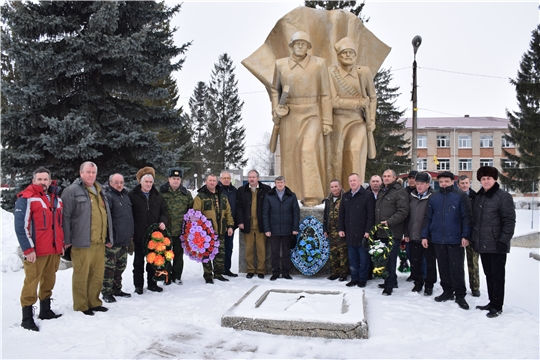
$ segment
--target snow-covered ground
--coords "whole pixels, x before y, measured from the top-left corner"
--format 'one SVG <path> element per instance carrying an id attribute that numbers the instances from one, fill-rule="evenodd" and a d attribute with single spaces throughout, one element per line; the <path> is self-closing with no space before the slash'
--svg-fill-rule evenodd
<path id="1" fill-rule="evenodd" d="M 60 319 L 43 321 L 36 319 L 40 332 L 27 331 L 20 327 L 21 313 L 19 298 L 24 275 L 16 254 L 17 242 L 14 236 L 12 215 L 1 210 L 2 226 L 2 358 L 92 359 L 97 358 L 280 358 L 540 358 L 539 309 L 539 262 L 529 257 L 531 250 L 538 253 L 539 249 L 513 248 L 508 256 L 504 313 L 499 318 L 487 319 L 485 311 L 475 310 L 475 305 L 484 305 L 488 302 L 485 280 L 481 270 L 481 298 L 467 297 L 471 310 L 461 310 L 455 302 L 437 303 L 430 297 L 411 292 L 413 285 L 404 281 L 407 275 L 399 273 L 399 287 L 390 298 L 382 296 L 376 280 L 369 282 L 365 289 L 370 338 L 366 340 L 331 340 L 319 338 L 291 337 L 221 328 L 220 317 L 244 294 L 255 284 L 270 285 L 269 279 L 246 279 L 243 274 L 227 283 L 217 281 L 215 285 L 204 285 L 201 265 L 185 258 L 184 286 L 170 285 L 161 293 L 134 294 L 128 299 L 119 298 L 115 304 L 104 304 L 110 311 L 90 317 L 72 310 L 71 285 L 72 269 L 59 271 L 53 297 L 52 310 L 64 314 Z M 345 283 L 318 278 L 297 276 L 291 281 L 280 279 L 274 284 L 296 285 L 298 289 L 316 287 L 332 290 L 342 290 Z M 519 210 L 516 235 L 530 233 L 530 211 Z M 131 276 L 132 267 L 130 263 L 124 275 L 124 291 L 134 293 Z M 435 296 L 441 292 L 440 285 L 435 285 Z M 233 263 L 237 265 L 238 253 L 234 252 Z"/>

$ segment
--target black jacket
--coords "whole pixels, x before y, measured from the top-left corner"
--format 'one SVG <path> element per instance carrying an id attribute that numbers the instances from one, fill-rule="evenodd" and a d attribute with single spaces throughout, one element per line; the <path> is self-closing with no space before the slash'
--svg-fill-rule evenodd
<path id="1" fill-rule="evenodd" d="M 141 190 L 141 185 L 139 184 L 132 190 L 128 194 L 132 204 L 133 216 L 135 224 L 134 242 L 142 242 L 149 227 L 153 224 L 162 222 L 167 225 L 168 219 L 168 208 L 165 200 L 155 187 L 153 186 L 151 190 L 148 199 Z"/>
<path id="2" fill-rule="evenodd" d="M 237 198 L 237 193 L 238 189 L 232 185 L 226 186 L 224 185 L 220 182 L 218 182 L 218 187 L 221 188 L 222 193 L 226 195 L 228 199 L 230 207 L 231 207 L 231 212 L 234 219 L 235 219 L 236 210 L 237 206 L 236 204 Z M 235 228 L 236 230 L 236 225 Z"/>
<path id="3" fill-rule="evenodd" d="M 125 188 L 120 192 L 108 185 L 104 185 L 103 190 L 111 212 L 114 241 L 113 239 L 114 246 L 129 246 L 134 234 L 134 224 L 132 208 L 132 204 L 127 191 Z M 106 241 L 109 242 L 110 238 Z"/>
<path id="4" fill-rule="evenodd" d="M 374 224 L 375 214 L 374 215 L 375 205 L 375 200 L 372 192 L 361 187 L 353 197 L 351 189 L 343 194 L 339 210 L 339 220 L 338 231 L 344 231 L 346 240 L 348 246 L 360 246 L 365 233 L 369 233 Z"/>
<path id="5" fill-rule="evenodd" d="M 514 234 L 516 214 L 513 200 L 511 195 L 499 188 L 499 184 L 495 183 L 493 187 L 486 192 L 482 188 L 476 195 L 473 205 L 473 212 L 474 224 L 472 237 L 475 249 L 479 253 L 508 253 L 510 250 L 510 242 Z"/>
<path id="6" fill-rule="evenodd" d="M 299 231 L 300 215 L 300 211 L 296 194 L 291 191 L 288 187 L 285 187 L 285 192 L 281 201 L 274 186 L 266 195 L 263 202 L 263 228 L 264 232 L 271 232 L 273 236 L 281 236 L 292 235 L 292 231 Z"/>
<path id="7" fill-rule="evenodd" d="M 237 225 L 244 224 L 244 228 L 241 232 L 248 234 L 251 232 L 251 217 L 252 193 L 248 183 L 238 189 L 237 193 L 235 222 Z M 266 195 L 271 189 L 271 187 L 260 182 L 257 194 L 256 207 L 258 226 L 259 232 L 264 232 L 263 223 L 263 202 Z"/>

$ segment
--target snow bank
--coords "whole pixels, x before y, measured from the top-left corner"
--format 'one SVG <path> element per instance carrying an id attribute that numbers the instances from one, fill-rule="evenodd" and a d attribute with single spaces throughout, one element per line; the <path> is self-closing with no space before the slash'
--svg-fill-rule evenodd
<path id="1" fill-rule="evenodd" d="M 2 263 L 2 272 L 4 273 L 8 271 L 18 271 L 22 269 L 23 263 L 19 254 L 19 246 L 14 229 L 14 218 L 13 214 L 2 209 L 0 210 L 1 229 L 1 241 Z"/>

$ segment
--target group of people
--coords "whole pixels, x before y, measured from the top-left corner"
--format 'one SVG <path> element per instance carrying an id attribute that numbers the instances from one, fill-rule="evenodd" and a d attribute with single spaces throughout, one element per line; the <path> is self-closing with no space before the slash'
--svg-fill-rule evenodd
<path id="1" fill-rule="evenodd" d="M 213 280 L 229 281 L 228 277 L 238 277 L 230 270 L 234 232 L 237 227 L 244 234 L 247 278 L 264 278 L 266 270 L 266 240 L 271 244 L 272 282 L 281 277 L 292 280 L 290 250 L 299 231 L 300 210 L 296 194 L 287 187 L 283 176 L 276 177 L 274 189 L 260 181 L 256 169 L 248 172 L 248 183 L 237 189 L 231 183 L 231 174 L 224 170 L 219 177 L 210 173 L 195 199 L 182 184 L 182 169 L 169 169 L 167 182 L 158 189 L 154 186 L 155 172 L 150 166 L 140 169 L 136 175 L 139 184 L 129 192 L 125 187 L 123 175 L 117 173 L 110 175 L 108 184 L 102 186 L 96 180 L 98 167 L 92 162 L 84 162 L 79 169 L 80 177 L 62 192 L 53 184 L 49 170 L 43 167 L 34 170 L 32 183 L 19 194 L 15 206 L 15 231 L 25 258 L 24 264 L 25 278 L 20 298 L 24 328 L 39 331 L 34 321 L 33 306 L 39 298 L 40 306 L 39 318 L 44 320 L 61 317 L 51 309 L 51 298 L 61 257 L 69 251 L 73 266 L 72 289 L 73 309 L 90 316 L 107 310 L 102 301 L 115 303 L 117 297 L 132 297 L 122 290 L 122 277 L 131 247 L 134 251 L 133 280 L 136 294 L 143 295 L 145 265 L 144 238 L 150 225 L 158 224 L 159 229 L 170 231 L 175 258 L 165 284 L 182 284 L 183 252 L 180 239 L 183 217 L 189 209 L 198 210 L 209 219 L 220 240 L 219 251 L 213 260 L 203 264 L 205 282 L 213 285 Z M 400 243 L 403 237 L 410 247 L 411 278 L 414 282 L 413 291 L 431 295 L 437 278 L 437 262 L 443 293 L 434 299 L 440 302 L 455 299 L 461 308 L 468 309 L 464 273 L 465 248 L 467 252 L 472 296 L 479 296 L 478 257 L 480 253 L 488 287 L 489 303 L 479 307 L 493 317 L 501 315 L 504 297 L 505 263 L 515 225 L 515 212 L 512 197 L 497 184 L 498 170 L 485 165 L 476 172 L 483 188 L 476 194 L 470 187 L 469 178 L 459 177 L 460 190 L 454 187 L 454 175 L 446 171 L 437 175 L 441 190 L 434 193 L 430 186 L 431 178 L 428 173 L 410 173 L 409 187 L 403 188 L 393 170 L 386 170 L 382 176 L 373 176 L 367 189 L 362 186 L 360 174 L 352 173 L 348 179 L 349 191 L 344 192 L 338 179 L 330 180 L 330 194 L 325 201 L 323 230 L 330 243 L 331 280 L 346 281 L 350 270 L 351 280 L 345 285 L 364 287 L 370 276 L 370 258 L 363 239 L 367 238 L 374 224 L 382 224 L 390 230 L 380 229 L 377 237 L 385 244 L 393 243 L 386 268 L 388 275 L 381 286 L 384 295 L 390 295 L 397 286 L 396 266 Z M 156 293 L 164 290 L 154 280 L 155 270 L 152 265 L 146 263 L 147 289 Z"/>
<path id="2" fill-rule="evenodd" d="M 364 287 L 371 274 L 369 254 L 365 244 L 375 223 L 386 227 L 379 228 L 376 236 L 383 244 L 392 244 L 386 267 L 387 275 L 383 283 L 378 285 L 383 290 L 382 294 L 389 296 L 397 286 L 396 264 L 402 238 L 408 244 L 411 269 L 410 281 L 414 281 L 413 292 L 421 292 L 424 288 L 424 295 L 431 296 L 437 279 L 437 267 L 443 293 L 433 298 L 438 302 L 453 300 L 463 309 L 470 309 L 467 301 L 464 268 L 465 252 L 467 256 L 471 292 L 473 296 L 480 296 L 478 258 L 480 254 L 487 284 L 489 304 L 475 308 L 488 311 L 487 317 L 496 317 L 502 313 L 504 299 L 505 265 L 515 227 L 515 209 L 512 196 L 500 188 L 497 181 L 499 173 L 495 167 L 483 166 L 478 169 L 477 178 L 483 187 L 477 193 L 470 188 L 470 179 L 464 175 L 458 177 L 459 189 L 454 186 L 454 174 L 446 170 L 437 175 L 440 191 L 433 191 L 430 185 L 432 180 L 429 172 L 410 172 L 407 188 L 402 186 L 393 170 L 386 170 L 381 177 L 377 175 L 371 177 L 369 188 L 365 189 L 361 186 L 359 174 L 352 173 L 348 179 L 350 190 L 344 193 L 338 179 L 330 181 L 330 195 L 325 199 L 324 226 L 325 235 L 330 239 L 331 253 L 330 258 L 332 273 L 327 279 L 345 281 L 350 268 L 351 280 L 346 286 Z"/>

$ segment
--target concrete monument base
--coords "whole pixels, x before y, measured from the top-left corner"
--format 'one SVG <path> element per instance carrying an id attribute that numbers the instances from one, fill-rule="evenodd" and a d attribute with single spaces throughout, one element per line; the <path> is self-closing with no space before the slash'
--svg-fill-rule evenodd
<path id="1" fill-rule="evenodd" d="M 261 286 L 256 285 L 252 288 L 222 316 L 221 326 L 233 328 L 239 330 L 248 330 L 281 335 L 315 337 L 339 339 L 368 339 L 368 326 L 366 318 L 364 291 L 356 288 L 349 290 L 326 290 L 319 288 L 305 288 L 301 289 L 285 286 L 274 287 L 269 285 Z"/>

